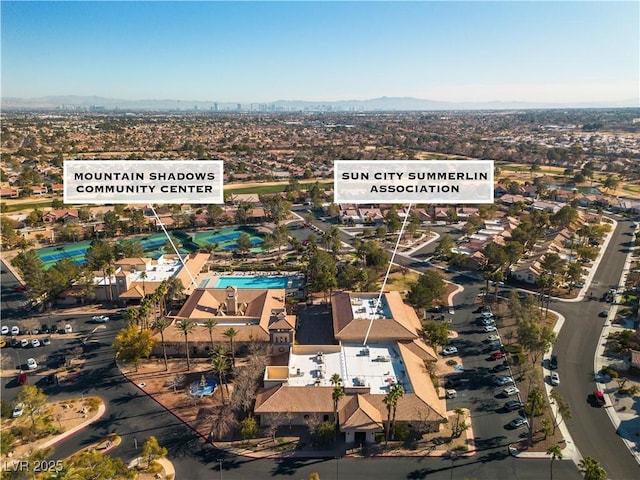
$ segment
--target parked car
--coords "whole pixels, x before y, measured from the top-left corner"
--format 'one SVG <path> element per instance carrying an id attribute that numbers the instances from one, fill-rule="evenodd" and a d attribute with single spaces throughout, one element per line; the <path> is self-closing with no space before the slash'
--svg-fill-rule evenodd
<path id="1" fill-rule="evenodd" d="M 494 384 L 499 385 L 497 386 L 502 386 L 515 383 L 513 378 L 505 376 L 498 376 L 494 378 Z"/>
<path id="2" fill-rule="evenodd" d="M 519 393 L 519 389 L 514 386 L 509 386 L 502 390 L 502 395 L 507 396 L 511 396 L 516 394 Z"/>
<path id="3" fill-rule="evenodd" d="M 559 376 L 557 372 L 552 372 L 550 376 L 550 381 L 551 385 L 556 386 L 557 386 L 561 383 L 560 382 Z"/>
<path id="4" fill-rule="evenodd" d="M 505 410 L 510 411 L 518 410 L 524 407 L 524 405 L 518 400 L 512 400 L 505 403 L 504 408 Z"/>
<path id="5" fill-rule="evenodd" d="M 13 418 L 17 418 L 23 415 L 24 413 L 24 404 L 22 403 L 17 403 L 14 407 L 12 412 L 12 416 Z"/>
<path id="6" fill-rule="evenodd" d="M 47 346 L 51 344 L 50 338 L 48 337 L 42 339 L 42 345 Z"/>
<path id="7" fill-rule="evenodd" d="M 19 327 L 14 325 L 14 326 L 11 327 L 11 335 L 13 336 L 18 335 L 20 334 L 20 330 Z"/>
<path id="8" fill-rule="evenodd" d="M 507 363 L 504 362 L 494 366 L 491 370 L 492 373 L 498 373 L 502 371 L 505 371 L 509 369 L 509 367 Z"/>
<path id="9" fill-rule="evenodd" d="M 482 318 L 487 319 L 494 317 L 491 311 L 483 311 L 481 314 Z"/>
<path id="10" fill-rule="evenodd" d="M 23 348 L 25 348 L 29 346 L 30 342 L 26 339 L 22 339 L 21 341 L 20 339 L 20 346 Z"/>
<path id="11" fill-rule="evenodd" d="M 494 351 L 498 350 L 503 347 L 502 343 L 499 341 L 495 341 L 497 342 L 491 342 L 487 348 L 488 348 L 488 351 Z"/>
<path id="12" fill-rule="evenodd" d="M 492 317 L 482 318 L 482 324 L 486 326 L 487 325 L 494 325 L 495 323 L 494 319 Z"/>
<path id="13" fill-rule="evenodd" d="M 24 385 L 27 383 L 28 379 L 28 377 L 26 373 L 23 372 L 19 374 L 17 378 L 17 384 L 20 386 Z"/>
<path id="14" fill-rule="evenodd" d="M 483 327 L 483 331 L 487 333 L 493 332 L 497 331 L 497 329 L 495 325 L 486 325 Z"/>
<path id="15" fill-rule="evenodd" d="M 454 389 L 447 389 L 445 395 L 447 399 L 457 398 L 457 391 Z"/>
<path id="16" fill-rule="evenodd" d="M 608 309 L 604 309 L 606 310 L 602 310 L 599 314 L 599 317 L 603 318 L 607 318 L 609 314 L 609 310 Z"/>
<path id="17" fill-rule="evenodd" d="M 556 355 L 552 355 L 549 362 L 549 368 L 552 369 L 557 369 L 558 367 L 558 359 Z"/>
<path id="18" fill-rule="evenodd" d="M 442 355 L 444 356 L 457 354 L 459 352 L 458 351 L 457 347 L 453 346 L 447 346 L 442 349 Z"/>
<path id="19" fill-rule="evenodd" d="M 0 333 L 3 335 L 8 335 L 10 330 L 9 331 L 9 327 L 5 325 L 4 324 L 1 328 L 1 332 Z"/>
<path id="20" fill-rule="evenodd" d="M 27 366 L 29 370 L 35 370 L 39 367 L 38 366 L 34 358 L 31 358 L 27 359 Z"/>
<path id="21" fill-rule="evenodd" d="M 602 407 L 606 405 L 604 394 L 603 392 L 599 390 L 595 390 L 592 395 L 593 401 L 593 405 L 596 407 Z"/>
<path id="22" fill-rule="evenodd" d="M 96 323 L 105 323 L 109 321 L 110 320 L 108 316 L 102 315 L 92 316 L 92 321 Z"/>
<path id="23" fill-rule="evenodd" d="M 40 347 L 40 341 L 37 339 L 33 339 L 31 342 L 32 349 L 33 348 Z"/>
<path id="24" fill-rule="evenodd" d="M 497 360 L 506 358 L 506 354 L 507 353 L 499 351 L 501 352 L 495 352 L 490 355 L 490 359 L 493 360 Z"/>
<path id="25" fill-rule="evenodd" d="M 508 424 L 509 428 L 514 429 L 516 429 L 529 424 L 526 418 L 522 417 L 517 417 Z"/>
<path id="26" fill-rule="evenodd" d="M 496 334 L 492 334 L 487 337 L 487 341 L 494 342 L 494 341 L 498 341 L 500 340 L 500 336 Z"/>
<path id="27" fill-rule="evenodd" d="M 64 333 L 72 333 L 73 331 L 72 326 L 70 324 L 66 324 L 64 328 Z"/>

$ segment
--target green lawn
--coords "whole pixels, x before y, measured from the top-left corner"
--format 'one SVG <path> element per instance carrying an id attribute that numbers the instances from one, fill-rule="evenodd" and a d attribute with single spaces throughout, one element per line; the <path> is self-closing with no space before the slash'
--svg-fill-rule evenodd
<path id="1" fill-rule="evenodd" d="M 228 192 L 232 194 L 248 194 L 252 193 L 259 194 L 283 193 L 287 188 L 289 184 L 279 184 L 277 185 L 270 185 L 246 187 L 232 188 L 225 188 L 225 193 Z M 333 187 L 333 182 L 319 182 L 320 189 L 323 190 Z M 301 190 L 305 190 L 312 184 L 300 184 Z"/>

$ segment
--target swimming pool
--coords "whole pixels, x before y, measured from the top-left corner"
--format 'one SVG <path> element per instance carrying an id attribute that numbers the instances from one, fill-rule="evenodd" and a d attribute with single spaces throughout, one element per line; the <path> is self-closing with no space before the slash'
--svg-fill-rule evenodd
<path id="1" fill-rule="evenodd" d="M 245 289 L 253 288 L 258 289 L 280 289 L 293 288 L 293 278 L 288 276 L 224 276 L 219 278 L 215 284 L 215 288 L 225 288 L 229 286 L 234 286 L 238 288 Z"/>

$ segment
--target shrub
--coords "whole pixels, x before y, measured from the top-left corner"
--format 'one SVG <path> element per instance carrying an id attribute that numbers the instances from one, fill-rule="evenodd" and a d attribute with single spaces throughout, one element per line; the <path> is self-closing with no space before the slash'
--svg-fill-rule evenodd
<path id="1" fill-rule="evenodd" d="M 469 450 L 469 449 L 468 445 L 464 444 L 461 444 L 454 447 L 452 450 L 465 452 Z"/>
<path id="2" fill-rule="evenodd" d="M 0 417 L 3 418 L 10 418 L 12 417 L 12 413 L 13 411 L 11 403 L 5 400 L 1 400 L 0 403 Z"/>
<path id="3" fill-rule="evenodd" d="M 258 425 L 256 420 L 254 416 L 250 416 L 243 419 L 240 423 L 239 430 L 241 435 L 243 439 L 254 438 L 258 431 Z"/>
<path id="4" fill-rule="evenodd" d="M 453 359 L 450 359 L 446 361 L 446 365 L 450 366 L 454 366 L 457 365 L 458 362 L 457 361 Z"/>
<path id="5" fill-rule="evenodd" d="M 85 405 L 89 412 L 97 411 L 102 402 L 98 397 L 89 397 L 84 400 Z"/>
<path id="6" fill-rule="evenodd" d="M 509 353 L 510 354 L 517 354 L 522 352 L 523 351 L 523 347 L 521 345 L 517 344 L 508 344 L 510 345 L 505 345 L 504 348 L 505 352 Z"/>
<path id="7" fill-rule="evenodd" d="M 408 427 L 406 425 L 402 424 L 397 424 L 394 429 L 394 439 L 404 441 L 408 439 L 410 435 L 410 431 Z"/>

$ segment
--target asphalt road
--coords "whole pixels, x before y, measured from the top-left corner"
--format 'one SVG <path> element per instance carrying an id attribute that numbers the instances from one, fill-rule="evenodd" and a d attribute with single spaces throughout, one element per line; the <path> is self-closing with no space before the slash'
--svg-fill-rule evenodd
<path id="1" fill-rule="evenodd" d="M 553 350 L 558 355 L 561 384 L 557 389 L 570 404 L 572 417 L 566 422 L 575 443 L 582 455 L 596 458 L 608 473 L 610 480 L 630 480 L 640 477 L 640 467 L 615 431 L 605 409 L 592 407 L 587 401 L 587 397 L 596 387 L 594 376 L 594 354 L 599 341 L 604 321 L 598 314 L 605 306 L 604 302 L 586 299 L 578 303 L 554 302 L 551 308 L 561 313 L 566 319 Z M 599 300 L 609 288 L 618 286 L 626 255 L 634 237 L 627 235 L 632 229 L 632 221 L 620 220 L 608 246 L 607 252 L 597 270 L 590 289 Z"/>
<path id="2" fill-rule="evenodd" d="M 28 312 L 21 307 L 28 300 L 25 294 L 17 290 L 21 285 L 19 281 L 7 267 L 5 260 L 1 260 L 0 283 L 0 307 L 4 325 L 7 319 L 23 318 L 27 316 Z"/>

